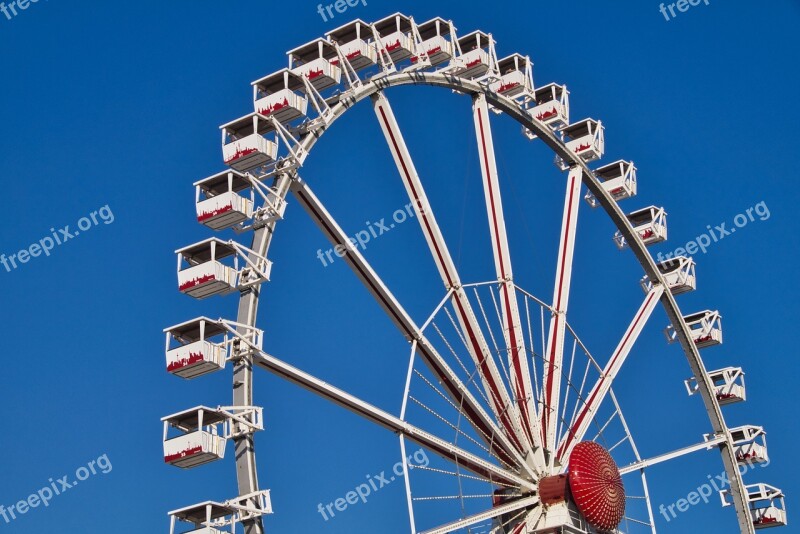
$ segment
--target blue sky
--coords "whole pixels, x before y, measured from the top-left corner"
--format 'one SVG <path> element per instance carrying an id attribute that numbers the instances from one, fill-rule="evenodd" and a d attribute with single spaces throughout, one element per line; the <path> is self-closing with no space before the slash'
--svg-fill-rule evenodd
<path id="1" fill-rule="evenodd" d="M 573 121 L 590 115 L 606 124 L 606 162 L 628 157 L 639 167 L 639 193 L 623 209 L 662 204 L 669 214 L 669 241 L 651 249 L 666 253 L 763 201 L 769 212 L 697 255 L 699 290 L 678 299 L 683 312 L 719 308 L 724 318 L 725 344 L 702 352 L 708 369 L 741 364 L 747 373 L 748 402 L 724 409 L 730 426 L 756 424 L 766 427 L 773 465 L 746 475 L 747 483 L 767 482 L 785 491 L 791 515 L 800 477 L 794 457 L 797 374 L 794 334 L 798 310 L 794 271 L 797 259 L 796 172 L 792 163 L 800 120 L 797 30 L 800 4 L 791 0 L 703 3 L 667 22 L 652 1 L 475 3 L 370 0 L 324 22 L 314 2 L 64 2 L 40 0 L 10 19 L 0 14 L 1 122 L 0 177 L 7 197 L 0 215 L 0 254 L 11 255 L 106 206 L 106 217 L 76 237 L 10 271 L 0 266 L 0 322 L 4 330 L 6 363 L 0 377 L 0 400 L 6 411 L 6 430 L 0 448 L 0 504 L 9 506 L 105 454 L 113 467 L 9 523 L 0 519 L 0 532 L 164 532 L 168 528 L 167 511 L 200 501 L 235 496 L 232 448 L 224 461 L 187 473 L 162 465 L 160 417 L 198 404 L 223 405 L 230 403 L 230 370 L 187 383 L 164 373 L 162 328 L 199 315 L 234 318 L 235 297 L 195 301 L 176 292 L 174 250 L 212 235 L 194 221 L 193 182 L 222 170 L 218 126 L 252 110 L 250 82 L 285 66 L 285 52 L 355 18 L 374 21 L 398 10 L 423 21 L 437 15 L 453 20 L 461 35 L 478 28 L 494 34 L 500 57 L 518 51 L 533 58 L 535 83 L 565 82 L 571 91 Z M 330 246 L 295 201 L 291 200 L 271 252 L 275 266 L 260 315 L 267 351 L 396 413 L 401 401 L 409 349 L 341 260 L 323 268 L 315 253 Z M 326 522 L 317 512 L 317 504 L 331 502 L 378 472 L 391 469 L 399 455 L 396 437 L 261 371 L 256 380 L 256 401 L 265 408 L 266 430 L 257 436 L 260 481 L 272 491 L 276 515 L 267 519 L 268 532 L 408 532 L 402 483 L 395 483 Z M 439 89 L 412 87 L 388 92 L 464 279 L 480 282 L 493 277 L 468 99 Z M 492 117 L 518 283 L 548 301 L 551 296 L 564 183 L 545 148 L 524 138 L 508 119 Z M 302 174 L 350 234 L 408 202 L 368 103 L 351 110 L 317 145 Z M 664 343 L 665 314 L 659 310 L 646 328 L 616 389 L 643 457 L 694 443 L 709 429 L 699 399 L 687 397 L 682 382 L 690 373 L 680 349 Z M 615 250 L 607 217 L 582 205 L 569 320 L 604 362 L 641 301 L 641 270 L 630 253 Z M 416 222 L 406 221 L 370 244 L 365 252 L 418 322 L 423 323 L 443 294 Z M 700 453 L 650 471 L 652 503 L 671 504 L 723 469 L 717 455 Z M 657 524 L 661 532 L 731 531 L 735 516 L 714 501 Z"/>

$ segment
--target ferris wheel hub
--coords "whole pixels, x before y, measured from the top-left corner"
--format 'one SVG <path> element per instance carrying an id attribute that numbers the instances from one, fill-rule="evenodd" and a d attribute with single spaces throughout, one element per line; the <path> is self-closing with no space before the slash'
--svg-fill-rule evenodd
<path id="1" fill-rule="evenodd" d="M 612 530 L 620 524 L 625 512 L 625 493 L 618 467 L 607 450 L 595 442 L 585 441 L 576 445 L 569 459 L 569 487 L 572 500 L 590 525 L 601 530 Z"/>

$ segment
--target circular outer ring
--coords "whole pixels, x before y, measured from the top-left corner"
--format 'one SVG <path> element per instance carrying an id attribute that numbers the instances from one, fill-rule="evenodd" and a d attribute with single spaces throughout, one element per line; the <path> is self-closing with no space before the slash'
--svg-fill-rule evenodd
<path id="1" fill-rule="evenodd" d="M 625 513 L 625 494 L 619 470 L 611 456 L 603 447 L 594 442 L 586 441 L 575 445 L 569 460 L 569 482 L 572 499 L 588 523 L 595 528 L 605 531 L 611 531 L 619 525 Z"/>

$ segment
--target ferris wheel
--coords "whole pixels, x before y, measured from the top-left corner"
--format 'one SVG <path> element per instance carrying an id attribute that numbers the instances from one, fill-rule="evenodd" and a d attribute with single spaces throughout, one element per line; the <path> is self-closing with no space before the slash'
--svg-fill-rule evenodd
<path id="1" fill-rule="evenodd" d="M 718 497 L 735 511 L 741 533 L 787 524 L 782 491 L 765 483 L 745 484 L 739 467 L 769 462 L 764 428 L 756 426 L 727 427 L 721 407 L 746 400 L 743 369 L 734 366 L 708 371 L 698 351 L 723 342 L 720 312 L 713 310 L 682 314 L 675 297 L 696 288 L 695 262 L 687 256 L 656 263 L 646 248 L 667 239 L 666 211 L 654 205 L 626 212 L 619 205 L 637 194 L 637 168 L 627 159 L 589 168 L 605 154 L 604 124 L 591 118 L 570 122 L 569 90 L 556 83 L 534 87 L 531 58 L 517 53 L 498 60 L 492 35 L 478 30 L 459 37 L 452 22 L 439 17 L 418 25 L 413 18 L 398 13 L 371 24 L 357 19 L 289 52 L 288 67 L 253 82 L 254 111 L 221 127 L 225 170 L 195 183 L 197 220 L 214 231 L 232 229 L 250 242 L 213 237 L 177 250 L 179 291 L 195 298 L 239 294 L 236 319 L 195 318 L 165 329 L 167 371 L 188 380 L 233 366 L 233 396 L 231 406 L 198 406 L 164 417 L 164 462 L 187 469 L 224 458 L 227 441 L 234 442 L 238 496 L 208 501 L 171 511 L 171 533 L 269 532 L 266 516 L 272 513 L 270 493 L 259 485 L 254 435 L 263 428 L 262 408 L 253 404 L 253 375 L 257 367 L 299 386 L 398 435 L 403 467 L 396 475 L 404 480 L 411 533 L 488 532 L 494 534 L 627 532 L 655 532 L 659 521 L 651 503 L 646 473 L 651 466 L 702 450 L 718 450 L 729 482 Z M 256 326 L 261 287 L 271 276 L 270 243 L 283 218 L 289 196 L 301 206 L 409 344 L 407 372 L 400 413 L 388 412 L 265 351 L 263 331 Z M 416 219 L 440 279 L 440 301 L 426 317 L 414 318 L 315 192 L 312 179 L 301 170 L 317 141 L 333 123 L 361 101 L 372 107 L 410 204 L 408 216 Z M 448 89 L 460 99 L 470 98 L 494 272 L 479 280 L 463 279 L 386 94 L 392 87 L 423 85 Z M 515 253 L 509 243 L 490 115 L 497 114 L 520 123 L 522 135 L 549 148 L 566 181 L 552 295 L 538 296 L 519 284 L 512 268 Z M 664 331 L 669 342 L 679 344 L 689 364 L 688 394 L 699 396 L 708 415 L 709 431 L 684 448 L 643 459 L 613 387 L 639 336 L 659 305 L 672 324 Z M 619 341 L 610 356 L 593 354 L 568 316 L 579 207 L 583 202 L 603 212 L 617 228 L 613 240 L 620 249 L 630 250 L 642 269 L 643 302 L 619 328 Z M 431 453 L 434 459 L 422 465 L 408 454 L 411 443 Z"/>

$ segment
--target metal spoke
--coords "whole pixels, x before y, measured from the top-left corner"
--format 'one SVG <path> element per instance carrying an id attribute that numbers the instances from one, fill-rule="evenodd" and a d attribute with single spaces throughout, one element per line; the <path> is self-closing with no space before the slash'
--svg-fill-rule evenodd
<path id="1" fill-rule="evenodd" d="M 574 250 L 578 207 L 580 203 L 580 190 L 583 171 L 580 167 L 573 167 L 569 172 L 563 214 L 556 273 L 556 278 L 553 301 L 553 314 L 551 318 L 548 338 L 544 376 L 544 388 L 542 405 L 540 411 L 544 447 L 549 453 L 548 461 L 551 469 L 555 463 L 556 429 L 561 387 L 561 373 L 566 316 L 571 282 L 572 263 Z"/>
<path id="2" fill-rule="evenodd" d="M 532 507 L 538 505 L 538 496 L 532 496 L 527 498 L 519 499 L 507 504 L 498 506 L 486 511 L 475 514 L 463 519 L 456 521 L 431 529 L 425 531 L 421 534 L 445 534 L 490 519 L 528 507 Z"/>
<path id="3" fill-rule="evenodd" d="M 454 401 L 461 406 L 467 418 L 483 436 L 489 436 L 488 442 L 493 453 L 503 462 L 523 469 L 533 476 L 517 449 L 475 398 L 466 386 L 435 349 L 363 256 L 305 182 L 297 177 L 292 185 L 292 191 L 299 202 L 335 247 L 339 245 L 345 248 L 345 261 L 371 293 L 409 342 L 417 341 L 417 352 L 429 368 L 440 381 Z"/>
<path id="4" fill-rule="evenodd" d="M 372 96 L 373 106 L 388 145 L 412 204 L 436 265 L 446 289 L 453 290 L 453 302 L 459 324 L 468 342 L 468 349 L 481 378 L 483 387 L 490 401 L 490 406 L 510 439 L 521 453 L 527 454 L 532 448 L 524 430 L 524 421 L 512 402 L 465 291 L 416 169 L 389 103 L 383 92 Z"/>
<path id="5" fill-rule="evenodd" d="M 500 293 L 502 308 L 503 330 L 508 351 L 509 367 L 512 371 L 511 376 L 511 383 L 523 421 L 524 429 L 529 440 L 537 450 L 537 463 L 543 468 L 543 456 L 540 451 L 541 443 L 536 408 L 531 399 L 531 380 L 514 283 L 513 275 L 494 150 L 494 146 L 486 99 L 483 93 L 473 96 L 473 113 L 490 233 L 496 273 L 500 286 Z"/>
<path id="6" fill-rule="evenodd" d="M 496 480 L 529 491 L 535 490 L 535 485 L 513 472 L 491 463 L 446 441 L 362 400 L 262 351 L 255 351 L 254 363 L 264 369 L 347 409 L 352 412 L 396 433 L 403 435 L 409 440 L 427 448 L 436 454 L 491 481 Z"/>
<path id="7" fill-rule="evenodd" d="M 582 440 L 588 428 L 590 423 L 611 387 L 643 328 L 658 303 L 659 298 L 664 290 L 662 286 L 656 285 L 648 294 L 633 319 L 590 393 L 587 400 L 574 423 L 560 443 L 557 454 L 558 459 L 568 458 L 574 445 Z"/>

